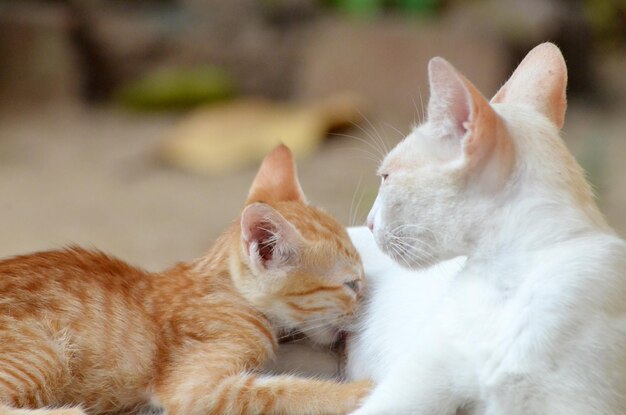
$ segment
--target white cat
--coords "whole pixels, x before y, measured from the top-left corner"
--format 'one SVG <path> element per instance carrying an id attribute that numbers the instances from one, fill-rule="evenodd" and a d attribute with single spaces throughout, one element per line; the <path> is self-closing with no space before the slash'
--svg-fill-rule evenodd
<path id="1" fill-rule="evenodd" d="M 367 221 L 377 245 L 397 263 L 414 270 L 402 270 L 382 256 L 363 229 L 352 229 L 352 236 L 365 261 L 366 272 L 372 277 L 372 295 L 364 316 L 363 330 L 349 342 L 348 374 L 354 378 L 372 377 L 378 386 L 355 415 L 454 414 L 458 410 L 485 415 L 546 414 L 626 414 L 626 246 L 605 223 L 582 172 L 558 135 L 565 116 L 567 71 L 559 48 L 546 42 L 531 51 L 500 91 L 488 102 L 467 79 L 440 57 L 429 62 L 430 96 L 427 120 L 390 152 L 381 165 L 382 186 Z M 426 266 L 464 255 L 467 261 L 457 259 L 423 270 Z"/>

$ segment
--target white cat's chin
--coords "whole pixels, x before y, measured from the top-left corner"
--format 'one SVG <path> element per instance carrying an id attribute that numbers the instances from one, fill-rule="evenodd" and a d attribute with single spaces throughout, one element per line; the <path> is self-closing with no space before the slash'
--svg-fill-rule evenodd
<path id="1" fill-rule="evenodd" d="M 431 253 L 425 252 L 420 253 L 410 250 L 405 250 L 401 252 L 398 247 L 391 244 L 386 245 L 381 247 L 383 251 L 399 265 L 404 268 L 411 270 L 425 269 L 441 261 Z"/>
<path id="2" fill-rule="evenodd" d="M 374 238 L 379 248 L 399 265 L 407 269 L 415 270 L 427 268 L 443 260 L 432 246 L 425 241 L 421 241 L 417 238 L 413 236 L 404 236 L 394 235 L 383 228 L 374 233 Z M 418 249 L 416 243 L 420 246 Z"/>

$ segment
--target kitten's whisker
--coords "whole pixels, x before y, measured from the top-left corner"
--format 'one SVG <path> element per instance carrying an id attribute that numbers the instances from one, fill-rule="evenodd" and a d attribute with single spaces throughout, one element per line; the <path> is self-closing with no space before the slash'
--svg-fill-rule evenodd
<path id="1" fill-rule="evenodd" d="M 320 316 L 315 318 L 311 318 L 306 320 L 306 323 L 310 324 L 311 323 L 316 323 L 321 322 L 328 323 L 332 324 L 337 322 L 346 317 L 344 316 L 346 315 L 340 315 L 330 318 L 327 316 Z"/>

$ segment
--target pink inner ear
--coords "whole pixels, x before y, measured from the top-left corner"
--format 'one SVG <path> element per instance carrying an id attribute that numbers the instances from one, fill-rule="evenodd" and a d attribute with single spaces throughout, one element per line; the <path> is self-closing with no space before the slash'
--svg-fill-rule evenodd
<path id="1" fill-rule="evenodd" d="M 452 65 L 443 59 L 437 57 L 432 59 L 429 63 L 430 98 L 428 105 L 428 120 L 445 128 L 454 127 L 454 132 L 461 138 L 467 130 L 466 122 L 469 121 L 471 114 L 471 104 L 469 99 L 468 92 L 461 78 Z"/>
<path id="2" fill-rule="evenodd" d="M 471 82 L 461 74 L 457 72 L 451 64 L 441 58 L 433 58 L 429 63 L 429 76 L 431 92 L 428 109 L 429 113 L 428 121 L 444 131 L 454 133 L 461 143 L 464 155 L 471 166 L 478 167 L 487 163 L 487 159 L 498 140 L 496 134 L 498 119 L 493 109 L 487 101 Z"/>
<path id="3" fill-rule="evenodd" d="M 251 242 L 253 241 L 257 243 L 257 249 L 261 260 L 263 264 L 271 260 L 273 256 L 277 241 L 276 230 L 273 224 L 268 221 L 262 221 L 255 224 L 250 233 L 250 241 L 248 244 L 248 252 Z"/>
<path id="4" fill-rule="evenodd" d="M 254 246 L 262 267 L 282 267 L 294 258 L 293 254 L 302 241 L 300 234 L 279 212 L 269 205 L 264 203 L 253 203 L 244 209 L 241 219 L 241 239 L 247 255 L 254 261 L 256 260 L 255 252 L 250 251 Z"/>

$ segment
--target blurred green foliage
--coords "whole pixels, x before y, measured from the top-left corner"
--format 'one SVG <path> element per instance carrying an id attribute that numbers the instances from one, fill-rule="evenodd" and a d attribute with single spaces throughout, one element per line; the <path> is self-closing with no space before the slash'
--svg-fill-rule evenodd
<path id="1" fill-rule="evenodd" d="M 607 44 L 614 46 L 623 46 L 623 43 L 626 38 L 626 29 L 625 25 L 626 15 L 626 0 L 605 0 L 601 1 L 595 0 L 585 0 L 584 4 L 585 12 L 591 23 L 597 38 Z"/>
<path id="2" fill-rule="evenodd" d="M 351 15 L 364 16 L 374 15 L 378 14 L 384 10 L 395 10 L 405 14 L 432 15 L 437 11 L 442 2 L 441 0 L 326 0 L 325 3 L 338 8 Z"/>
<path id="3" fill-rule="evenodd" d="M 236 89 L 234 80 L 224 71 L 219 68 L 211 66 L 203 66 L 190 68 L 175 68 L 161 69 L 144 76 L 119 88 L 115 95 L 116 100 L 127 108 L 143 111 L 168 110 L 173 110 L 189 108 L 202 104 L 226 99 L 235 95 Z"/>

